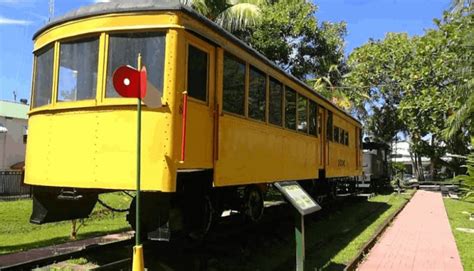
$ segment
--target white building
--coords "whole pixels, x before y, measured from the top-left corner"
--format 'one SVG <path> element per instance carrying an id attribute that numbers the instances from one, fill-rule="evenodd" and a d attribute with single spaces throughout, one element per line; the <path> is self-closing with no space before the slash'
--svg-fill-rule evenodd
<path id="1" fill-rule="evenodd" d="M 400 141 L 392 143 L 391 160 L 393 162 L 403 163 L 405 165 L 405 169 L 406 169 L 405 173 L 408 174 L 414 175 L 414 161 L 415 157 L 410 155 L 410 142 L 408 141 Z M 421 157 L 421 161 L 424 169 L 425 171 L 429 168 L 430 164 L 430 159 L 426 157 Z"/>
<path id="2" fill-rule="evenodd" d="M 27 124 L 28 118 L 27 113 L 30 107 L 24 103 L 20 103 L 0 100 L 0 170 L 10 169 L 11 166 L 17 163 L 24 162 L 25 158 L 25 153 L 27 129 Z"/>

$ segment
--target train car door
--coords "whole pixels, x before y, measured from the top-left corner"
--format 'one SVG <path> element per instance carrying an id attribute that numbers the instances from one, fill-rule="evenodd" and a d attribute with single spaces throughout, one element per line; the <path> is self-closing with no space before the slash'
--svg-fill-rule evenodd
<path id="1" fill-rule="evenodd" d="M 182 74 L 186 77 L 185 88 L 188 95 L 188 99 L 186 137 L 186 157 L 184 163 L 183 168 L 212 168 L 213 162 L 214 112 L 215 74 L 215 47 L 191 34 L 186 32 L 185 53 L 185 69 Z"/>

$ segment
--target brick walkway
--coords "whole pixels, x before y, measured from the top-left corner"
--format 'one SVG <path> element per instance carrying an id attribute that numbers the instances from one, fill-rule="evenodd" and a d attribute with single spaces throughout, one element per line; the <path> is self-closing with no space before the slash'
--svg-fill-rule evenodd
<path id="1" fill-rule="evenodd" d="M 414 196 L 404 209 L 387 229 L 374 247 L 370 251 L 366 260 L 360 265 L 358 270 L 447 270 L 452 271 L 463 270 L 453 235 L 451 230 L 441 194 L 436 192 L 431 192 L 419 190 Z"/>

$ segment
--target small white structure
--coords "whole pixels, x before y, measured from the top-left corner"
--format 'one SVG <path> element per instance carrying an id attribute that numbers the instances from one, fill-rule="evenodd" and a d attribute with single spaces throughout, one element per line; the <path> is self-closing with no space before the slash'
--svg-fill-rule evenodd
<path id="1" fill-rule="evenodd" d="M 5 170 L 10 169 L 11 166 L 17 163 L 25 161 L 25 154 L 28 116 L 27 115 L 29 108 L 28 104 L 8 101 L 0 101 L 0 170 Z"/>
<path id="2" fill-rule="evenodd" d="M 392 143 L 391 160 L 393 162 L 403 163 L 405 166 L 406 171 L 404 172 L 407 174 L 414 175 L 414 160 L 411 160 L 415 158 L 410 156 L 410 142 L 408 141 L 400 141 Z M 421 159 L 422 165 L 425 171 L 429 169 L 430 163 L 430 159 L 426 157 L 421 157 Z"/>

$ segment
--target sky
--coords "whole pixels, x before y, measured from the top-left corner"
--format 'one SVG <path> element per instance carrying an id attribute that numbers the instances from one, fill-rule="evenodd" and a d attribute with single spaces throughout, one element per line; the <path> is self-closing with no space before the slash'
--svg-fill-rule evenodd
<path id="1" fill-rule="evenodd" d="M 449 6 L 450 0 L 313 0 L 318 7 L 316 15 L 319 21 L 339 22 L 344 20 L 347 24 L 348 34 L 346 38 L 346 54 L 367 42 L 370 38 L 382 40 L 387 32 L 405 32 L 411 35 L 422 35 L 425 29 L 434 28 L 433 18 L 440 18 L 442 14 Z M 0 0 L 0 100 L 14 100 L 13 92 L 15 92 L 17 101 L 23 98 L 30 99 L 32 64 L 33 34 L 48 21 L 49 13 L 49 0 Z M 55 0 L 54 14 L 58 16 L 84 5 L 89 5 L 102 0 Z"/>

